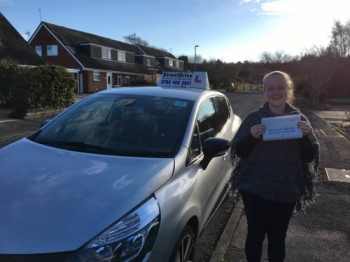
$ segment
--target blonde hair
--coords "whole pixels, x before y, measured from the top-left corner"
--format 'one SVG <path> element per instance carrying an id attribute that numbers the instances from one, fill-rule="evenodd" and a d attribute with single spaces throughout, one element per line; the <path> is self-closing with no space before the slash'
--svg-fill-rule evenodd
<path id="1" fill-rule="evenodd" d="M 266 89 L 266 81 L 268 77 L 276 75 L 282 76 L 285 80 L 288 87 L 288 93 L 287 102 L 291 104 L 293 104 L 295 98 L 294 93 L 294 84 L 289 74 L 281 71 L 272 71 L 264 76 L 263 78 L 263 82 L 264 90 Z"/>

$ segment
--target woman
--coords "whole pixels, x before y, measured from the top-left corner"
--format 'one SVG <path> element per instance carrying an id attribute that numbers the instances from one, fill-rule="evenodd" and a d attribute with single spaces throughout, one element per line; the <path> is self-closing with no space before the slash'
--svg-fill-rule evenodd
<path id="1" fill-rule="evenodd" d="M 293 82 L 288 74 L 280 71 L 275 71 L 266 75 L 263 79 L 264 90 L 267 101 L 261 108 L 248 114 L 243 121 L 238 131 L 232 141 L 231 154 L 232 163 L 236 162 L 237 155 L 240 159 L 233 172 L 232 180 L 233 188 L 238 188 L 244 204 L 248 227 L 245 249 L 248 262 L 260 261 L 262 253 L 262 245 L 266 234 L 268 239 L 268 255 L 269 261 L 284 261 L 285 255 L 285 240 L 289 222 L 295 207 L 297 211 L 303 210 L 304 206 L 313 201 L 316 193 L 313 183 L 313 178 L 316 173 L 318 163 L 319 145 L 308 119 L 297 109 L 292 106 L 293 94 Z M 302 138 L 268 141 L 264 141 L 262 137 L 266 129 L 265 125 L 261 124 L 261 118 L 291 115 L 300 114 L 302 119 L 296 124 L 302 133 Z"/>

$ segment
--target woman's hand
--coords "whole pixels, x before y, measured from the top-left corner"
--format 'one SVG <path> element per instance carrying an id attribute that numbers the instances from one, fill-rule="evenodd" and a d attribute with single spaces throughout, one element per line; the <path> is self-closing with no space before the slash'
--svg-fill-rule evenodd
<path id="1" fill-rule="evenodd" d="M 297 123 L 297 127 L 300 129 L 301 129 L 303 136 L 307 136 L 311 131 L 311 127 L 309 123 L 305 121 L 300 121 Z"/>
<path id="2" fill-rule="evenodd" d="M 266 126 L 263 124 L 260 124 L 252 126 L 250 131 L 252 135 L 254 138 L 259 139 L 262 134 L 264 134 L 265 130 L 266 130 Z"/>

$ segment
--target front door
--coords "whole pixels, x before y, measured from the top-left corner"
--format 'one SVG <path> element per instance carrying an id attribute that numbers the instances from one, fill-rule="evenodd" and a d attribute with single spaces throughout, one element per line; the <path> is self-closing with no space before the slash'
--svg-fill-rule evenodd
<path id="1" fill-rule="evenodd" d="M 106 81 L 107 79 L 107 89 L 109 89 L 113 87 L 112 84 L 112 73 L 111 72 L 107 72 Z"/>

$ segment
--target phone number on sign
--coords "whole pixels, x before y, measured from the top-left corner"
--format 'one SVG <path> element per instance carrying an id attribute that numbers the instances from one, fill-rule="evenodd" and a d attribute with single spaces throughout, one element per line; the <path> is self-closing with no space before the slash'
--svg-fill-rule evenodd
<path id="1" fill-rule="evenodd" d="M 166 84 L 181 85 L 191 85 L 191 81 L 187 81 L 173 80 L 163 80 L 162 79 L 161 84 Z"/>

